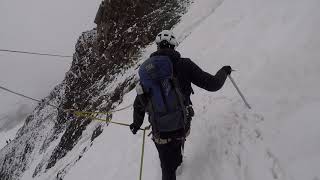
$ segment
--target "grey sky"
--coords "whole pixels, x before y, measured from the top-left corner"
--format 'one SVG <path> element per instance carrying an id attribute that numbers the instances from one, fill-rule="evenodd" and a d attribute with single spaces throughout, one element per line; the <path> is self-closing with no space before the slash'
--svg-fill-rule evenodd
<path id="1" fill-rule="evenodd" d="M 91 29 L 95 26 L 93 22 L 97 9 L 101 0 L 29 0 L 25 1 L 21 0 L 0 0 L 0 49 L 8 49 L 67 55 L 72 55 L 74 51 L 74 47 L 77 39 L 82 32 Z M 72 58 L 63 58 L 16 54 L 0 52 L 0 85 L 4 86 L 39 99 L 46 97 L 53 87 L 63 80 L 65 73 L 68 69 L 72 61 Z M 0 116 L 9 112 L 14 112 L 14 109 L 18 110 L 21 104 L 27 104 L 32 107 L 37 104 L 13 95 L 0 90 Z"/>

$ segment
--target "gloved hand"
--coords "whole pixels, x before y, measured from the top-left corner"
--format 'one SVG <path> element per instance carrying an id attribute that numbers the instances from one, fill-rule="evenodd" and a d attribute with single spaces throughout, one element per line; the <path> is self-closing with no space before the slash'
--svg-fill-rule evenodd
<path id="1" fill-rule="evenodd" d="M 223 66 L 221 69 L 226 72 L 227 75 L 230 75 L 232 71 L 232 70 L 231 66 Z"/>
<path id="2" fill-rule="evenodd" d="M 133 134 L 136 134 L 139 129 L 138 126 L 137 128 L 133 122 L 130 126 L 130 129 Z"/>
<path id="3" fill-rule="evenodd" d="M 189 118 L 191 118 L 195 115 L 194 110 L 192 106 L 193 105 L 190 105 L 186 107 L 186 116 Z"/>

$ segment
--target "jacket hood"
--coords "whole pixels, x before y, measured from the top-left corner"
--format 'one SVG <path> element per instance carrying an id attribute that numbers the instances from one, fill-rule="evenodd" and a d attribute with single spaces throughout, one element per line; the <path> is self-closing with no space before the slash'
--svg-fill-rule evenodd
<path id="1" fill-rule="evenodd" d="M 164 56 L 162 55 L 169 56 L 173 61 L 177 61 L 181 58 L 181 54 L 179 52 L 172 49 L 161 49 L 151 54 L 150 57 L 155 56 Z"/>

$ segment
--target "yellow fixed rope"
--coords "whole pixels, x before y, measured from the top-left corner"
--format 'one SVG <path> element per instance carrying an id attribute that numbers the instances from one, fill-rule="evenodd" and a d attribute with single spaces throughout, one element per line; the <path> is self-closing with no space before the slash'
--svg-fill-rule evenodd
<path id="1" fill-rule="evenodd" d="M 131 105 L 125 106 L 125 107 L 114 110 L 111 110 L 107 112 L 101 112 L 85 111 L 78 111 L 74 109 L 68 109 L 63 111 L 70 112 L 78 113 L 79 115 L 79 113 L 84 114 L 92 114 L 92 115 L 94 114 L 99 115 L 97 114 L 102 114 L 109 115 L 114 112 L 117 112 L 125 110 L 133 106 L 133 104 L 129 104 Z"/>
<path id="2" fill-rule="evenodd" d="M 90 119 L 104 122 L 111 123 L 124 126 L 130 126 L 129 124 L 116 122 L 112 121 L 110 120 L 112 119 L 103 119 L 94 117 L 91 115 L 87 115 L 90 114 L 89 112 L 81 112 L 79 111 L 74 113 L 76 116 L 90 118 Z M 141 154 L 140 169 L 139 180 L 142 180 L 143 167 L 144 157 L 145 141 L 146 135 L 146 131 L 150 129 L 151 128 L 151 124 L 143 129 L 140 128 L 140 130 L 143 130 L 143 136 L 142 147 Z M 93 114 L 98 114 L 96 113 L 92 113 Z"/>
<path id="3" fill-rule="evenodd" d="M 79 117 L 83 117 L 90 118 L 90 119 L 104 122 L 111 123 L 124 126 L 130 126 L 129 124 L 111 121 L 111 117 L 107 117 L 107 119 L 103 119 L 94 117 L 93 115 L 103 114 L 108 115 L 112 114 L 112 112 L 116 112 L 124 110 L 129 108 L 133 105 L 132 104 L 125 107 L 107 112 L 94 112 L 78 111 L 74 109 L 60 109 L 59 107 L 46 103 L 48 105 L 58 109 L 58 110 L 62 110 L 62 111 L 71 113 Z M 141 158 L 140 171 L 139 180 L 142 180 L 143 165 L 144 155 L 145 141 L 146 131 L 150 129 L 151 127 L 150 125 L 142 129 L 140 127 L 140 130 L 143 130 L 143 138 L 142 147 Z M 10 90 L 7 88 L 0 86 L 0 89 L 2 89 L 9 92 L 22 97 L 38 102 L 42 103 L 43 102 L 34 98 L 29 97 L 20 93 Z"/>
<path id="4" fill-rule="evenodd" d="M 108 123 L 109 123 L 125 126 L 130 126 L 129 124 L 117 122 L 111 121 L 111 119 L 110 118 L 106 119 L 97 118 L 91 115 L 87 115 L 90 113 L 84 112 L 76 111 L 78 112 L 74 112 L 75 115 L 79 117 L 84 117 L 89 118 L 93 120 L 100 121 Z M 144 129 L 139 129 L 142 130 Z"/>

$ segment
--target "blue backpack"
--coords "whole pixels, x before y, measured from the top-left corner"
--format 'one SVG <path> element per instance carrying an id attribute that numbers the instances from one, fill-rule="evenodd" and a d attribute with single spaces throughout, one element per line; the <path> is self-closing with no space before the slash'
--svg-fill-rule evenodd
<path id="1" fill-rule="evenodd" d="M 178 86 L 178 82 L 173 72 L 173 64 L 168 56 L 152 56 L 139 67 L 140 85 L 142 86 L 143 92 L 148 99 L 147 107 L 147 111 L 149 114 L 149 120 L 152 126 L 153 132 L 160 137 L 162 133 L 166 133 L 171 132 L 178 130 L 185 129 L 186 121 L 186 112 L 184 102 L 184 98 Z"/>

